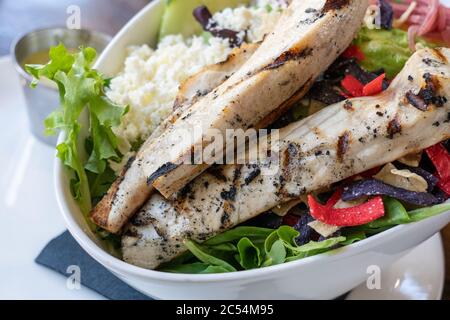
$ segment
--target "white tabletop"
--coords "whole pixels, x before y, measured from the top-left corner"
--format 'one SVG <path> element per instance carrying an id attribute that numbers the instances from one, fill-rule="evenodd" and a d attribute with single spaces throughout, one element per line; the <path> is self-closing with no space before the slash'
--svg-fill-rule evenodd
<path id="1" fill-rule="evenodd" d="M 29 132 L 23 96 L 21 90 L 18 78 L 9 57 L 0 58 L 0 168 L 2 168 L 0 175 L 0 225 L 2 229 L 0 235 L 0 299 L 102 299 L 102 297 L 89 289 L 83 287 L 79 290 L 69 290 L 66 285 L 66 278 L 35 263 L 34 259 L 50 240 L 62 233 L 65 229 L 64 223 L 58 209 L 54 193 L 52 168 L 54 156 L 54 148 L 47 146 L 33 138 Z"/>

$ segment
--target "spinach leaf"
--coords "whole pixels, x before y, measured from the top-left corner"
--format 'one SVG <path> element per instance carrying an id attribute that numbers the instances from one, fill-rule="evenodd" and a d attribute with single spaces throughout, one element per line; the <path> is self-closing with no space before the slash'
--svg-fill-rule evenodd
<path id="1" fill-rule="evenodd" d="M 385 216 L 370 223 L 365 226 L 372 229 L 396 226 L 396 225 L 405 224 L 411 222 L 411 220 L 405 208 L 402 203 L 395 199 L 386 196 L 383 200 L 385 208 Z"/>
<path id="2" fill-rule="evenodd" d="M 221 266 L 215 266 L 209 265 L 206 269 L 200 272 L 202 274 L 208 274 L 225 273 L 230 272 L 229 270 Z"/>
<path id="3" fill-rule="evenodd" d="M 274 230 L 265 240 L 264 245 L 264 249 L 266 253 L 269 253 L 274 243 L 279 240 L 278 231 L 279 230 Z"/>
<path id="4" fill-rule="evenodd" d="M 115 172 L 108 166 L 101 174 L 96 174 L 91 172 L 87 172 L 87 173 L 92 201 L 94 205 L 105 195 L 116 178 Z"/>
<path id="5" fill-rule="evenodd" d="M 419 209 L 408 212 L 410 219 L 415 222 L 420 221 L 427 218 L 443 213 L 450 210 L 450 203 L 445 203 L 443 204 L 437 205 L 432 207 L 424 208 Z"/>
<path id="6" fill-rule="evenodd" d="M 345 246 L 353 244 L 353 243 L 361 241 L 367 238 L 366 233 L 362 231 L 358 231 L 353 233 L 346 235 L 345 234 L 346 240 L 340 243 L 341 245 Z"/>
<path id="7" fill-rule="evenodd" d="M 287 255 L 287 252 L 283 241 L 281 240 L 276 240 L 271 246 L 270 250 L 266 253 L 266 259 L 263 264 L 265 267 L 284 263 L 286 259 Z"/>
<path id="8" fill-rule="evenodd" d="M 282 226 L 277 230 L 277 234 L 279 238 L 280 239 L 284 242 L 287 247 L 296 247 L 297 245 L 295 240 L 300 234 L 300 233 L 291 227 L 287 226 Z"/>
<path id="9" fill-rule="evenodd" d="M 198 258 L 201 262 L 206 263 L 213 266 L 217 266 L 221 267 L 230 272 L 237 271 L 232 265 L 225 261 L 214 256 L 213 256 L 207 252 L 206 251 L 207 249 L 190 240 L 189 240 L 185 242 L 185 246 L 189 249 L 194 256 Z"/>
<path id="10" fill-rule="evenodd" d="M 286 259 L 286 261 L 291 261 L 319 254 L 330 250 L 334 247 L 340 244 L 347 239 L 344 237 L 336 237 L 334 238 L 330 238 L 320 242 L 311 241 L 308 243 L 299 247 L 293 248 L 294 256 Z"/>
<path id="11" fill-rule="evenodd" d="M 237 253 L 238 251 L 237 246 L 232 243 L 222 243 L 222 244 L 211 246 L 210 247 L 211 250 L 215 251 L 219 251 Z"/>
<path id="12" fill-rule="evenodd" d="M 209 266 L 210 268 L 210 264 L 201 262 L 194 262 L 196 263 L 185 264 L 171 265 L 161 268 L 160 271 L 164 272 L 175 273 L 196 274 L 198 274 L 204 272 Z"/>
<path id="13" fill-rule="evenodd" d="M 245 237 L 240 240 L 237 245 L 238 250 L 239 254 L 239 262 L 242 267 L 247 270 L 252 269 L 258 268 L 262 263 L 262 256 L 260 251 L 258 247 L 253 244 L 249 238 Z"/>
<path id="14" fill-rule="evenodd" d="M 194 274 L 208 274 L 221 273 L 225 273 L 230 272 L 226 268 L 219 266 L 213 266 L 207 263 L 199 262 L 193 262 L 195 263 L 185 264 L 171 265 L 161 268 L 160 271 L 165 272 L 171 273 Z"/>
<path id="15" fill-rule="evenodd" d="M 203 243 L 207 245 L 211 246 L 225 243 L 239 240 L 244 237 L 251 238 L 266 238 L 269 234 L 273 232 L 273 230 L 264 228 L 242 226 L 225 232 L 214 237 Z"/>

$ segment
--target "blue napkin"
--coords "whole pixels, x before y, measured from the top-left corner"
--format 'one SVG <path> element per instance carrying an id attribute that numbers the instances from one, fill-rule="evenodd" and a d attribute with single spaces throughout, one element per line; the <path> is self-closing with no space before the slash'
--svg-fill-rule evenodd
<path id="1" fill-rule="evenodd" d="M 67 230 L 62 234 L 53 240 L 46 246 L 35 260 L 39 264 L 49 268 L 67 277 L 71 274 L 66 273 L 68 267 L 74 265 L 79 266 L 82 271 L 81 278 L 81 283 L 85 286 L 97 292 L 107 298 L 113 300 L 151 300 L 150 298 L 142 294 L 120 280 L 100 264 L 92 258 L 81 248 Z"/>

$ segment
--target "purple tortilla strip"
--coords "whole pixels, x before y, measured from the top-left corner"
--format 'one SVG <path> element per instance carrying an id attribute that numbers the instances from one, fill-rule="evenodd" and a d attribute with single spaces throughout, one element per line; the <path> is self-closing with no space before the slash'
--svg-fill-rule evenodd
<path id="1" fill-rule="evenodd" d="M 394 17 L 394 13 L 393 8 L 390 3 L 389 3 L 385 0 L 379 0 L 380 14 L 380 26 L 385 29 L 389 30 L 392 29 Z"/>
<path id="2" fill-rule="evenodd" d="M 420 192 L 414 192 L 392 186 L 384 183 L 384 182 L 374 179 L 370 179 L 368 180 L 364 180 L 358 181 L 344 188 L 342 196 L 342 201 L 350 201 L 358 199 L 364 196 L 380 196 L 378 195 L 388 196 L 405 202 L 411 204 L 421 206 L 429 206 L 439 204 L 439 199 L 430 193 Z"/>

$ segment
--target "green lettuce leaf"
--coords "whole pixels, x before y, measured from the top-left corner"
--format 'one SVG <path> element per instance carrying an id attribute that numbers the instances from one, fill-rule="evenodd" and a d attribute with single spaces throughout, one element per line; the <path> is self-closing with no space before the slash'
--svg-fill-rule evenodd
<path id="1" fill-rule="evenodd" d="M 65 73 L 69 72 L 73 65 L 76 58 L 68 52 L 64 45 L 59 45 L 51 48 L 49 52 L 49 56 L 50 60 L 48 64 L 44 65 L 27 65 L 26 70 L 33 76 L 34 80 L 32 83 L 33 88 L 37 85 L 39 78 L 44 77 L 50 79 L 54 78 L 57 72 L 61 72 Z"/>
<path id="2" fill-rule="evenodd" d="M 238 270 L 247 270 L 275 265 L 290 261 L 296 260 L 322 253 L 333 249 L 337 246 L 342 244 L 346 241 L 346 237 L 340 237 L 332 238 L 319 242 L 312 241 L 306 245 L 298 246 L 296 242 L 299 232 L 289 226 L 282 226 L 276 230 L 270 229 L 243 226 L 233 229 L 215 237 L 205 242 L 201 245 L 193 241 L 188 241 L 184 243 L 190 252 L 198 261 L 194 261 L 189 257 L 177 261 L 173 261 L 161 268 L 162 271 L 183 273 L 190 270 L 194 273 L 232 272 Z M 356 241 L 363 238 L 359 235 L 355 237 L 352 241 Z M 210 268 L 205 268 L 207 264 Z"/>
<path id="3" fill-rule="evenodd" d="M 237 253 L 238 252 L 238 248 L 232 243 L 222 243 L 222 244 L 211 246 L 211 250 L 218 251 L 226 252 Z"/>
<path id="4" fill-rule="evenodd" d="M 241 226 L 243 227 L 237 227 L 216 236 L 212 238 L 204 243 L 206 245 L 212 246 L 234 241 L 239 240 L 245 237 L 252 239 L 259 238 L 265 238 L 273 232 L 273 230 L 265 228 Z"/>
<path id="5" fill-rule="evenodd" d="M 366 233 L 362 231 L 357 231 L 349 234 L 345 234 L 346 240 L 340 243 L 341 245 L 345 246 L 350 245 L 357 242 L 364 240 L 367 238 Z"/>
<path id="6" fill-rule="evenodd" d="M 199 259 L 201 262 L 206 263 L 212 266 L 221 267 L 229 272 L 237 271 L 231 264 L 221 259 L 214 256 L 207 252 L 207 249 L 194 242 L 189 240 L 185 242 L 185 245 L 195 257 Z"/>
<path id="7" fill-rule="evenodd" d="M 297 247 L 296 240 L 295 242 L 296 238 L 301 234 L 299 232 L 291 227 L 287 226 L 282 226 L 277 230 L 277 234 L 279 238 L 280 239 L 284 242 L 285 246 L 289 248 L 293 248 Z"/>
<path id="8" fill-rule="evenodd" d="M 394 226 L 411 222 L 410 216 L 408 214 L 405 208 L 400 201 L 386 196 L 383 200 L 385 208 L 385 216 L 366 225 L 368 228 L 375 229 Z"/>
<path id="9" fill-rule="evenodd" d="M 298 247 L 293 249 L 294 255 L 285 261 L 291 261 L 296 260 L 315 255 L 331 250 L 338 245 L 345 241 L 346 241 L 346 237 L 340 237 L 330 238 L 320 242 L 311 241 L 304 245 Z"/>
<path id="10" fill-rule="evenodd" d="M 413 53 L 409 47 L 407 32 L 395 28 L 391 30 L 362 28 L 354 42 L 362 51 L 366 57 L 360 64 L 369 71 L 374 71 L 384 69 L 388 78 L 392 79 L 402 70 L 406 62 Z M 425 46 L 430 46 L 432 45 L 419 38 L 417 42 Z"/>
<path id="11" fill-rule="evenodd" d="M 300 234 L 290 226 L 282 226 L 276 230 L 252 227 L 240 227 L 226 232 L 213 238 L 202 245 L 197 244 L 189 240 L 186 245 L 190 251 L 161 269 L 163 271 L 181 273 L 217 273 L 230 272 L 238 270 L 245 270 L 276 265 L 301 259 L 330 251 L 338 247 L 346 246 L 365 239 L 369 236 L 385 231 L 397 225 L 415 222 L 437 215 L 450 210 L 450 203 L 419 209 L 408 212 L 398 200 L 387 197 L 384 199 L 386 214 L 383 218 L 363 226 L 342 229 L 343 236 L 331 238 L 318 242 L 313 241 L 301 246 L 297 245 L 295 240 Z M 196 257 L 200 261 L 193 261 Z M 235 268 L 236 260 L 239 264 Z"/>
<path id="12" fill-rule="evenodd" d="M 173 273 L 195 274 L 198 274 L 204 272 L 210 265 L 206 263 L 198 262 L 194 262 L 196 263 L 186 264 L 173 265 L 162 268 L 161 271 Z"/>
<path id="13" fill-rule="evenodd" d="M 95 205 L 101 200 L 117 177 L 114 171 L 108 166 L 101 174 L 98 174 L 87 171 L 87 173 L 92 201 L 92 204 Z"/>
<path id="14" fill-rule="evenodd" d="M 249 238 L 245 237 L 238 242 L 237 246 L 239 254 L 238 256 L 238 260 L 241 266 L 246 270 L 258 268 L 262 263 L 262 256 L 260 250 Z"/>
<path id="15" fill-rule="evenodd" d="M 284 242 L 280 239 L 279 238 L 278 234 L 278 230 L 273 230 L 272 233 L 269 234 L 265 240 L 264 245 L 264 249 L 266 253 L 269 253 L 275 242 L 276 242 L 279 240 L 282 242 L 284 247 Z"/>
<path id="16" fill-rule="evenodd" d="M 411 221 L 415 222 L 423 220 L 428 218 L 434 216 L 441 214 L 445 212 L 450 211 L 450 203 L 445 203 L 443 204 L 442 204 L 426 208 L 423 208 L 415 210 L 408 212 L 409 218 L 410 216 Z"/>
<path id="17" fill-rule="evenodd" d="M 403 204 L 397 200 L 386 196 L 383 201 L 385 205 L 385 216 L 366 225 L 357 227 L 349 228 L 350 232 L 358 233 L 359 232 L 369 235 L 377 234 L 385 231 L 395 226 L 420 221 L 445 212 L 450 210 L 450 204 L 446 203 L 430 207 L 422 208 L 407 212 Z"/>
<path id="18" fill-rule="evenodd" d="M 61 44 L 50 49 L 50 61 L 45 65 L 27 65 L 26 70 L 34 77 L 33 86 L 35 86 L 42 77 L 48 78 L 57 84 L 60 96 L 60 108 L 53 112 L 45 121 L 46 134 L 53 135 L 60 131 L 65 131 L 65 139 L 57 146 L 58 156 L 66 167 L 70 168 L 73 172 L 74 176 L 71 182 L 72 193 L 84 214 L 88 214 L 92 205 L 92 198 L 100 197 L 105 191 L 105 185 L 112 180 L 113 176 L 108 168 L 108 161 L 119 161 L 122 156 L 118 149 L 118 140 L 111 128 L 119 125 L 122 118 L 128 111 L 128 107 L 121 107 L 110 101 L 105 95 L 104 90 L 108 83 L 102 74 L 91 68 L 96 58 L 96 51 L 92 48 L 80 48 L 79 53 L 71 53 Z M 82 128 L 79 120 L 86 107 L 90 118 L 89 128 L 90 150 L 85 154 L 84 142 L 80 134 Z"/>
<path id="19" fill-rule="evenodd" d="M 210 274 L 225 273 L 229 272 L 229 270 L 221 266 L 217 266 L 209 265 L 206 269 L 199 273 L 204 274 Z"/>
<path id="20" fill-rule="evenodd" d="M 280 239 L 274 242 L 266 254 L 266 259 L 263 264 L 265 267 L 275 265 L 281 264 L 285 262 L 287 255 L 287 251 L 283 241 Z"/>

